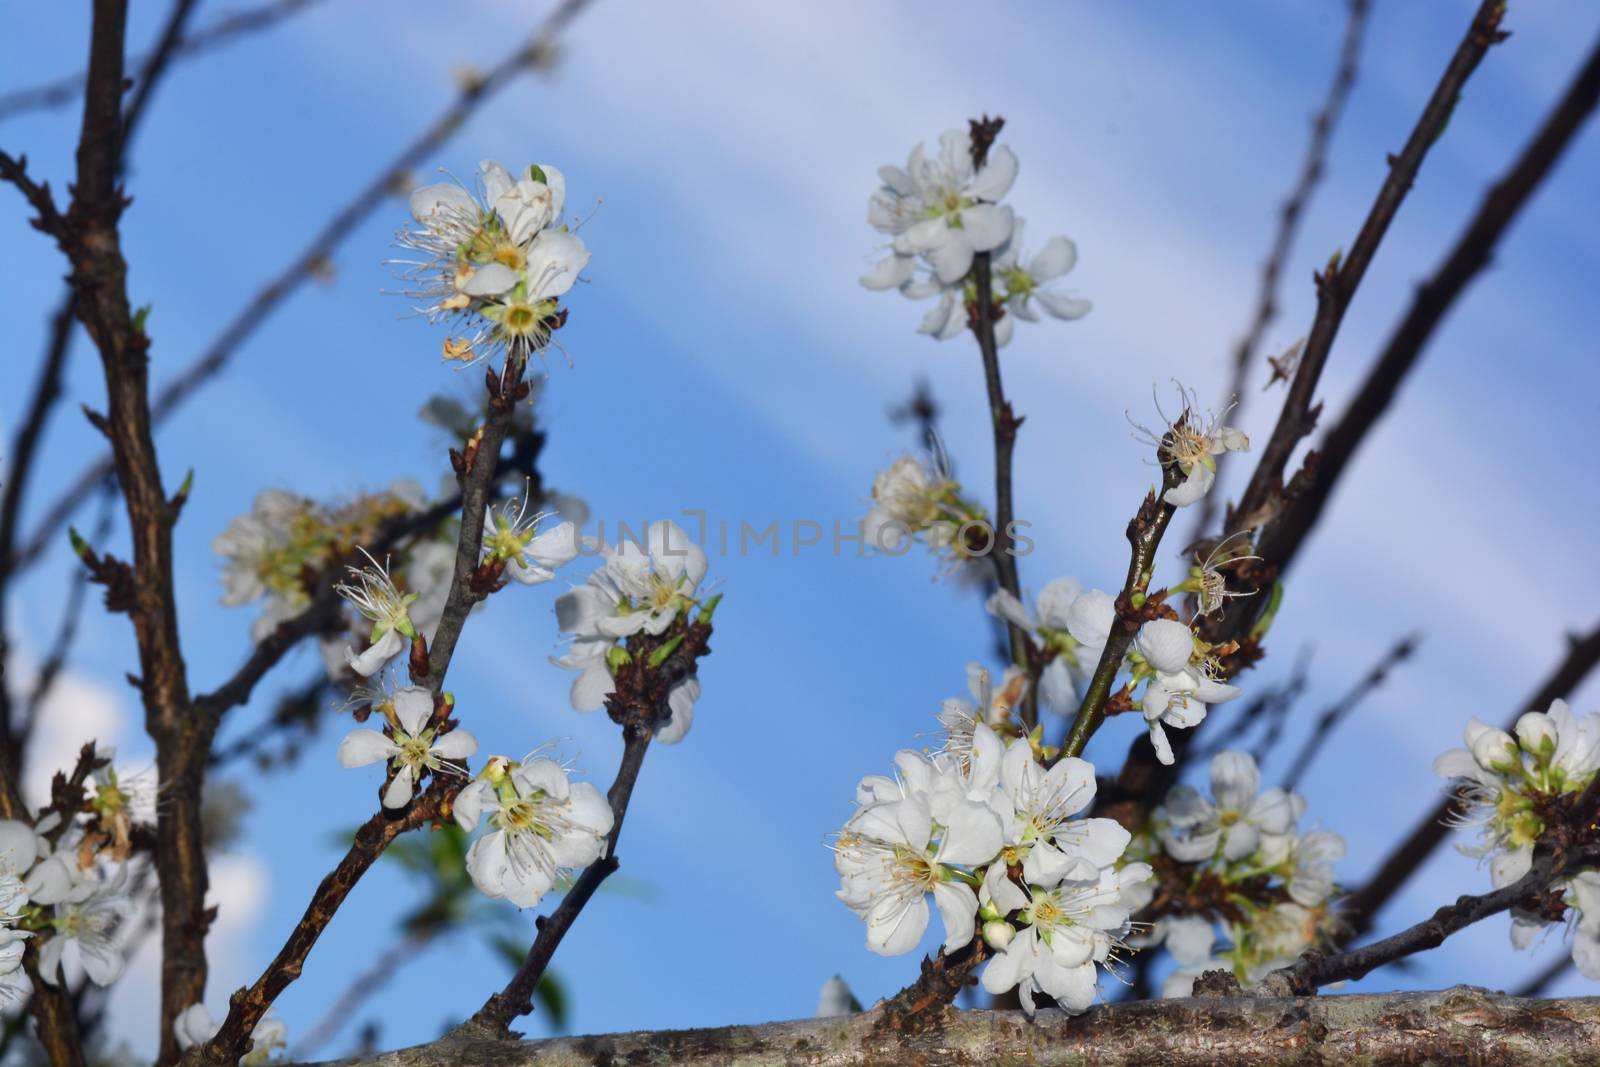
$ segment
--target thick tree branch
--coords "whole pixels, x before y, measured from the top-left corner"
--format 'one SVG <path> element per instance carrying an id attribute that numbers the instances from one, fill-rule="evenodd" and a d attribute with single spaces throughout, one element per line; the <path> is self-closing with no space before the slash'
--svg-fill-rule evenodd
<path id="1" fill-rule="evenodd" d="M 933 1067 L 990 1067 L 1023 1062 L 1046 1067 L 1128 1067 L 1151 1064 L 1167 1067 L 1208 1067 L 1220 1063 L 1250 1067 L 1354 1067 L 1365 1064 L 1481 1063 L 1509 1067 L 1600 1063 L 1600 997 L 1530 1002 L 1468 986 L 1434 992 L 1294 998 L 1192 998 L 1099 1006 L 1076 1018 L 1048 1011 L 1031 1020 L 1020 1012 L 948 1011 L 937 1027 L 911 1034 L 884 1028 L 881 1009 L 844 1017 L 684 1031 L 652 1031 L 513 1042 L 461 1032 L 434 1043 L 344 1062 L 343 1067 L 580 1067 L 597 1064 L 716 1067 L 756 1064 L 826 1064 L 830 1067 L 878 1067 L 910 1063 Z"/>

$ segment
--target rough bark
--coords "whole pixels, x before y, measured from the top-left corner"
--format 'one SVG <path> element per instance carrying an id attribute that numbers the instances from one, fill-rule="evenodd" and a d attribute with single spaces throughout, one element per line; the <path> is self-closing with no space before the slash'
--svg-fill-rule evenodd
<path id="1" fill-rule="evenodd" d="M 1444 991 L 1303 998 L 1211 998 L 1104 1005 L 1074 1019 L 1048 1012 L 1031 1021 L 1019 1012 L 948 1011 L 942 1025 L 912 1035 L 884 1030 L 878 1010 L 845 1017 L 698 1030 L 638 1032 L 511 1042 L 463 1029 L 438 1042 L 342 1063 L 355 1067 L 560 1067 L 567 1065 L 693 1065 L 824 1064 L 834 1067 L 889 1065 L 1092 1065 L 1103 1067 L 1137 1064 L 1330 1065 L 1457 1063 L 1490 1064 L 1600 1064 L 1600 998 L 1525 1000 L 1460 985 Z"/>

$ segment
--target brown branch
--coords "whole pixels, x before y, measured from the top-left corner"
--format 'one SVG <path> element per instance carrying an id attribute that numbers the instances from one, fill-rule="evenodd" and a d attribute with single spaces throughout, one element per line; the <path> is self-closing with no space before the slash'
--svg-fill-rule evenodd
<path id="1" fill-rule="evenodd" d="M 1418 821 L 1411 833 L 1397 843 L 1366 884 L 1347 898 L 1341 908 L 1347 943 L 1368 931 L 1380 910 L 1409 879 L 1451 832 L 1446 820 L 1457 810 L 1455 793 L 1451 792 Z M 1573 691 L 1600 659 L 1600 624 L 1589 633 L 1572 641 L 1565 658 L 1532 694 L 1516 705 L 1505 726 L 1513 730 L 1516 720 L 1528 710 L 1546 710 L 1553 701 Z"/>
<path id="2" fill-rule="evenodd" d="M 1131 547 L 1130 565 L 1124 585 L 1115 602 L 1116 618 L 1107 641 L 1061 751 L 1062 756 L 1080 756 L 1090 738 L 1104 721 L 1106 704 L 1126 653 L 1140 626 L 1148 617 L 1145 609 L 1153 605 L 1143 600 L 1152 581 L 1157 549 L 1177 508 L 1164 501 L 1165 493 L 1181 483 L 1183 475 L 1176 463 L 1164 462 L 1162 486 L 1149 492 L 1127 528 L 1127 537 Z M 1186 411 L 1182 418 L 1192 417 Z"/>
<path id="3" fill-rule="evenodd" d="M 448 816 L 449 803 L 460 784 L 451 778 L 436 777 L 428 790 L 402 813 L 380 808 L 359 830 L 347 854 L 319 885 L 307 909 L 272 962 L 250 988 L 236 991 L 230 999 L 230 1010 L 214 1038 L 190 1051 L 185 1058 L 185 1064 L 218 1066 L 236 1063 L 249 1049 L 251 1032 L 283 990 L 300 976 L 306 958 L 354 886 L 398 835 Z"/>
<path id="4" fill-rule="evenodd" d="M 169 54 L 163 59 L 161 48 L 131 59 L 128 65 L 139 69 L 133 79 L 136 91 L 141 90 L 155 71 L 169 59 L 179 56 L 191 57 L 221 45 L 248 32 L 264 29 L 308 6 L 317 0 L 272 0 L 257 7 L 228 14 L 191 34 L 183 34 L 164 50 Z M 82 94 L 86 78 L 85 72 L 78 72 L 49 82 L 13 91 L 0 96 L 0 121 L 30 111 L 64 106 Z"/>
<path id="5" fill-rule="evenodd" d="M 1489 189 L 1482 205 L 1435 274 L 1419 287 L 1407 312 L 1344 413 L 1307 462 L 1309 472 L 1304 487 L 1264 531 L 1257 552 L 1281 573 L 1291 566 L 1366 437 L 1388 408 L 1442 321 L 1470 283 L 1490 263 L 1495 247 L 1592 113 L 1600 97 L 1600 46 L 1598 42 L 1558 103 L 1509 171 Z"/>
<path id="6" fill-rule="evenodd" d="M 726 1067 L 755 1063 L 828 1064 L 832 1067 L 868 1067 L 912 1063 L 936 1067 L 988 1067 L 1003 1063 L 1026 1063 L 1046 1067 L 1162 1065 L 1166 1067 L 1209 1067 L 1221 1063 L 1253 1067 L 1348 1067 L 1355 1064 L 1481 1063 L 1509 1067 L 1600 1063 L 1600 997 L 1528 1002 L 1466 986 L 1441 991 L 1296 998 L 1191 998 L 1097 1006 L 1076 1018 L 1048 1010 L 1031 1020 L 1018 1011 L 948 1011 L 937 1026 L 915 1034 L 884 1029 L 881 1009 L 843 1017 L 681 1031 L 648 1031 L 515 1042 L 462 1032 L 433 1043 L 344 1063 L 346 1067 L 586 1067 L 596 1064 L 652 1064 L 658 1067 Z"/>
<path id="7" fill-rule="evenodd" d="M 1359 979 L 1379 967 L 1439 946 L 1451 935 L 1479 921 L 1524 904 L 1550 888 L 1557 877 L 1600 864 L 1600 845 L 1589 845 L 1571 852 L 1536 850 L 1530 871 L 1517 882 L 1486 894 L 1460 897 L 1456 902 L 1439 908 L 1430 918 L 1392 936 L 1355 950 L 1329 955 L 1313 952 L 1304 954 L 1295 964 L 1272 973 L 1263 987 L 1269 994 L 1308 994 L 1325 985 Z"/>
<path id="8" fill-rule="evenodd" d="M 463 1030 L 504 1035 L 515 1018 L 531 1012 L 534 993 L 561 942 L 601 883 L 620 866 L 616 852 L 625 815 L 656 725 L 670 714 L 667 702 L 672 687 L 695 672 L 699 660 L 710 653 L 709 640 L 713 632 L 708 611 L 704 610 L 696 621 L 673 628 L 637 648 L 630 642 L 631 661 L 616 670 L 616 691 L 606 700 L 608 715 L 623 728 L 624 748 L 620 766 L 607 795 L 614 819 L 603 856 L 587 867 L 550 916 L 537 919 L 538 933 L 522 964 L 502 991 L 491 995 Z M 651 650 L 662 647 L 680 633 L 683 639 L 674 652 L 655 668 L 647 666 Z"/>
<path id="9" fill-rule="evenodd" d="M 1336 70 L 1323 104 L 1313 119 L 1310 139 L 1294 187 L 1279 209 L 1279 219 L 1267 260 L 1263 266 L 1256 306 L 1248 329 L 1235 348 L 1230 383 L 1222 398 L 1223 405 L 1243 405 L 1250 372 L 1267 330 L 1278 315 L 1278 295 L 1282 273 L 1292 251 L 1302 217 L 1324 172 L 1329 142 L 1354 83 L 1371 0 L 1348 0 L 1348 15 Z M 1196 504 L 1193 528 L 1195 540 L 1205 535 L 1210 529 L 1221 494 L 1207 494 Z"/>
<path id="10" fill-rule="evenodd" d="M 1313 405 L 1316 388 L 1343 319 L 1382 240 L 1414 182 L 1428 151 L 1443 133 L 1466 82 L 1490 47 L 1506 37 L 1499 28 L 1504 11 L 1504 0 L 1483 0 L 1400 154 L 1390 158 L 1389 173 L 1347 255 L 1336 254 L 1317 278 L 1318 310 L 1278 420 L 1229 524 L 1229 533 L 1259 525 L 1279 495 L 1284 469 L 1298 442 L 1314 429 L 1320 405 Z"/>
<path id="11" fill-rule="evenodd" d="M 159 424 L 198 389 L 222 371 L 238 349 L 281 304 L 311 278 L 355 229 L 410 180 L 409 173 L 428 159 L 462 127 L 473 113 L 523 72 L 549 62 L 557 35 L 587 6 L 589 0 L 562 0 L 533 33 L 484 75 L 465 84 L 456 100 L 333 215 L 299 255 L 267 282 L 190 365 L 160 390 L 152 406 L 153 419 Z M 82 500 L 113 468 L 108 456 L 87 467 L 60 492 L 27 538 L 16 550 L 11 564 L 15 569 L 39 557 Z M 0 178 L 7 176 L 0 159 Z"/>
<path id="12" fill-rule="evenodd" d="M 1312 731 L 1297 754 L 1281 784 L 1285 790 L 1293 791 L 1313 759 L 1340 723 L 1368 696 L 1383 685 L 1391 671 L 1411 657 L 1420 641 L 1420 634 L 1413 633 L 1403 637 L 1383 655 L 1350 690 L 1321 713 Z"/>

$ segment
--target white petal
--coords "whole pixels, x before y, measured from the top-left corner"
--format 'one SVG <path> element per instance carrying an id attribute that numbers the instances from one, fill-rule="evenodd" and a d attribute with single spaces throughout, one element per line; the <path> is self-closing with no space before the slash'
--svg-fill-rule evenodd
<path id="1" fill-rule="evenodd" d="M 971 888 L 961 882 L 939 882 L 933 889 L 933 895 L 946 931 L 945 950 L 951 952 L 971 942 L 975 929 L 975 919 L 979 901 Z"/>
<path id="2" fill-rule="evenodd" d="M 1173 958 L 1182 965 L 1189 965 L 1203 962 L 1209 959 L 1215 939 L 1215 929 L 1211 920 L 1195 916 L 1178 916 L 1165 919 L 1166 945 Z"/>
<path id="3" fill-rule="evenodd" d="M 396 774 L 384 792 L 382 799 L 383 807 L 391 809 L 404 808 L 410 801 L 414 793 L 415 773 L 411 764 L 405 764 Z"/>
<path id="4" fill-rule="evenodd" d="M 991 251 L 1006 242 L 1011 236 L 1015 214 L 1010 207 L 990 204 L 980 204 L 961 212 L 962 230 L 971 249 L 978 252 Z"/>
<path id="5" fill-rule="evenodd" d="M 399 753 L 399 747 L 391 740 L 378 731 L 367 729 L 356 729 L 347 734 L 341 742 L 337 751 L 337 757 L 341 765 L 348 768 L 364 766 L 390 759 Z"/>
<path id="6" fill-rule="evenodd" d="M 393 701 L 394 711 L 401 726 L 406 732 L 414 737 L 422 732 L 435 710 L 433 697 L 428 689 L 416 686 L 405 686 L 395 689 Z"/>
<path id="7" fill-rule="evenodd" d="M 492 262 L 476 268 L 461 286 L 461 291 L 468 295 L 477 297 L 500 296 L 515 287 L 520 279 L 519 274 L 508 266 L 497 262 Z"/>
<path id="8" fill-rule="evenodd" d="M 993 202 L 1002 199 L 1010 190 L 1016 178 L 1019 167 L 1018 159 L 1009 147 L 1002 145 L 992 147 L 984 166 L 977 174 L 973 182 L 967 186 L 966 192 L 974 198 Z"/>
<path id="9" fill-rule="evenodd" d="M 1076 246 L 1071 240 L 1063 236 L 1056 236 L 1051 238 L 1028 265 L 1028 273 L 1036 283 L 1048 282 L 1071 271 L 1075 265 L 1077 257 Z"/>
<path id="10" fill-rule="evenodd" d="M 915 264 L 914 257 L 895 254 L 883 259 L 870 271 L 860 278 L 860 283 L 866 288 L 879 291 L 898 288 L 911 278 Z"/>
<path id="11" fill-rule="evenodd" d="M 925 898 L 919 897 L 907 901 L 891 896 L 881 899 L 867 915 L 867 948 L 877 954 L 887 956 L 900 955 L 916 947 L 925 931 L 929 917 L 929 911 Z"/>
<path id="12" fill-rule="evenodd" d="M 477 216 L 477 205 L 470 193 L 455 183 L 446 182 L 419 187 L 410 194 L 409 205 L 413 217 L 419 222 L 427 223 L 432 215 L 443 212 L 453 215 Z"/>
<path id="13" fill-rule="evenodd" d="M 474 755 L 478 748 L 478 742 L 473 734 L 463 729 L 457 728 L 437 740 L 432 747 L 432 753 L 439 758 L 459 761 Z"/>
<path id="14" fill-rule="evenodd" d="M 1089 300 L 1070 297 L 1044 290 L 1035 290 L 1032 294 L 1032 298 L 1054 317 L 1061 320 L 1071 321 L 1086 316 L 1094 307 Z"/>
<path id="15" fill-rule="evenodd" d="M 1214 756 L 1210 764 L 1210 779 L 1212 794 L 1218 807 L 1227 811 L 1241 812 L 1248 808 L 1259 790 L 1260 774 L 1253 756 L 1246 752 L 1227 750 Z"/>

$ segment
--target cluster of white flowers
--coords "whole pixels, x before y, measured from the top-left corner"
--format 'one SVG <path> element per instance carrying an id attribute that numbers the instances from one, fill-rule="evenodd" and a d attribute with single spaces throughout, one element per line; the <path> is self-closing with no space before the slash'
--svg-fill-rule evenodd
<path id="1" fill-rule="evenodd" d="M 548 757 L 530 757 L 520 763 L 498 755 L 487 760 L 484 771 L 454 799 L 454 819 L 470 833 L 484 820 L 490 830 L 474 842 L 467 855 L 467 869 L 475 885 L 490 898 L 505 898 L 521 907 L 532 907 L 556 885 L 560 870 L 584 868 L 605 854 L 606 841 L 615 821 L 608 799 L 590 782 L 571 782 L 565 768 Z"/>
<path id="2" fill-rule="evenodd" d="M 1434 763 L 1435 774 L 1459 781 L 1465 801 L 1459 824 L 1480 830 L 1477 846 L 1458 846 L 1466 854 L 1490 857 L 1491 882 L 1497 890 L 1521 880 L 1531 868 L 1534 846 L 1546 832 L 1548 818 L 1568 810 L 1600 770 L 1600 712 L 1574 717 L 1566 701 L 1557 699 L 1547 712 L 1531 711 L 1518 718 L 1514 736 L 1472 718 L 1465 731 L 1466 748 L 1446 751 Z M 1600 980 L 1600 873 L 1586 870 L 1556 884 L 1576 917 L 1571 957 L 1583 976 Z M 1544 918 L 1521 910 L 1512 910 L 1511 940 L 1516 949 L 1526 948 L 1549 922 Z"/>
<path id="3" fill-rule="evenodd" d="M 0 1007 L 5 1007 L 26 997 L 31 991 L 31 983 L 22 968 L 22 958 L 29 933 L 16 928 L 29 901 L 27 891 L 14 872 L 6 868 L 4 860 L 0 858 Z M 0 848 L 4 839 L 0 837 Z"/>
<path id="4" fill-rule="evenodd" d="M 545 349 L 563 318 L 558 299 L 570 290 L 591 258 L 588 249 L 563 221 L 566 190 L 564 175 L 552 165 L 530 164 L 516 179 L 499 162 L 483 161 L 476 193 L 453 181 L 424 186 L 411 193 L 410 210 L 417 225 L 399 234 L 398 243 L 421 256 L 405 264 L 410 296 L 421 302 L 419 310 L 435 321 L 450 320 L 459 331 L 443 343 L 445 359 L 473 363 L 502 353 L 520 362 Z"/>
<path id="5" fill-rule="evenodd" d="M 1155 816 L 1153 837 L 1143 837 L 1130 854 L 1163 852 L 1162 878 L 1176 880 L 1189 897 L 1216 898 L 1215 914 L 1169 914 L 1157 921 L 1147 942 L 1164 942 L 1180 967 L 1164 983 L 1163 996 L 1188 996 L 1197 976 L 1212 969 L 1229 970 L 1247 989 L 1326 939 L 1336 925 L 1330 903 L 1336 889 L 1332 865 L 1345 854 L 1345 841 L 1336 833 L 1318 830 L 1300 834 L 1297 828 L 1306 808 L 1303 797 L 1276 787 L 1261 793 L 1259 769 L 1249 753 L 1223 750 L 1210 761 L 1210 799 L 1186 784 L 1173 787 Z"/>
<path id="6" fill-rule="evenodd" d="M 280 623 L 308 608 L 313 590 L 307 582 L 353 546 L 371 538 L 384 520 L 415 513 L 425 506 L 423 490 L 417 483 L 403 479 L 384 492 L 365 495 L 344 504 L 330 507 L 282 490 L 266 490 L 258 494 L 249 513 L 235 517 L 210 546 L 224 560 L 222 604 L 232 607 L 262 600 L 265 610 L 252 626 L 252 640 L 261 641 Z M 425 589 L 419 584 L 413 591 L 432 594 L 427 599 L 442 608 L 444 588 Z"/>
<path id="7" fill-rule="evenodd" d="M 270 1062 L 287 1044 L 287 1025 L 269 1014 L 262 1018 L 252 1030 L 250 1051 L 239 1060 L 240 1064 L 253 1066 Z M 211 1039 L 220 1030 L 221 1024 L 213 1018 L 203 1004 L 197 1003 L 182 1011 L 173 1022 L 174 1036 L 180 1050 L 186 1051 Z"/>
<path id="8" fill-rule="evenodd" d="M 906 749 L 895 755 L 896 777 L 865 777 L 857 787 L 857 810 L 839 833 L 834 849 L 840 899 L 866 922 L 868 949 L 883 955 L 903 954 L 918 945 L 930 918 L 928 895 L 942 916 L 946 950 L 957 950 L 979 935 L 996 954 L 982 973 L 983 986 L 993 994 L 1016 988 L 1024 1006 L 1032 1012 L 1037 995 L 1046 994 L 1067 1012 L 1083 1012 L 1095 998 L 1098 965 L 1111 966 L 1124 942 L 1140 885 L 1152 876 L 1147 864 L 1119 862 L 1131 836 L 1112 819 L 1075 817 L 1093 801 L 1096 785 L 1093 766 L 1071 756 L 1044 767 L 1028 738 L 1009 737 L 977 718 L 991 696 L 973 677 L 980 707 L 947 704 L 943 717 L 949 731 L 944 747 L 932 756 Z M 987 713 L 1004 722 L 1008 710 Z"/>
<path id="9" fill-rule="evenodd" d="M 1069 714 L 1078 708 L 1078 691 L 1092 675 L 1102 655 L 1115 619 L 1114 597 L 1099 589 L 1085 589 L 1075 577 L 1063 577 L 1047 583 L 1035 600 L 1036 618 L 1029 615 L 1024 605 L 1003 588 L 992 594 L 986 606 L 991 614 L 1035 636 L 1041 649 L 1050 657 L 1040 679 L 1040 696 L 1049 708 L 1061 714 Z"/>
<path id="10" fill-rule="evenodd" d="M 961 495 L 961 486 L 949 475 L 947 458 L 936 441 L 934 451 L 926 457 L 903 456 L 875 476 L 872 488 L 872 504 L 862 524 L 862 544 L 892 555 L 900 555 L 908 549 L 910 542 L 921 536 L 935 555 L 947 555 L 953 562 L 969 558 L 963 533 L 966 528 L 977 528 L 988 549 L 994 548 L 985 510 Z"/>
<path id="11" fill-rule="evenodd" d="M 1146 721 L 1152 743 L 1162 763 L 1171 764 L 1174 758 L 1166 729 L 1195 727 L 1204 719 L 1210 705 L 1233 699 L 1241 690 L 1216 680 L 1215 649 L 1201 640 L 1191 627 L 1177 620 L 1161 618 L 1143 624 L 1124 662 L 1130 673 L 1125 687 L 1130 694 L 1142 683 L 1146 686 L 1138 702 Z M 1049 582 L 1036 599 L 1037 618 L 1030 616 L 1022 603 L 1003 589 L 991 595 L 988 605 L 989 612 L 1035 637 L 1049 658 L 1039 686 L 1046 705 L 1064 715 L 1078 710 L 1078 694 L 1099 663 L 1116 617 L 1114 597 L 1100 589 L 1084 589 L 1076 579 L 1068 577 Z"/>
<path id="12" fill-rule="evenodd" d="M 938 305 L 926 315 L 918 330 L 943 341 L 959 335 L 968 325 L 968 307 L 978 300 L 972 267 L 975 254 L 992 253 L 991 286 L 998 317 L 994 325 L 996 345 L 1004 346 L 1014 334 L 1016 320 L 1039 321 L 1039 308 L 1057 319 L 1072 320 L 1089 313 L 1090 303 L 1048 287 L 1073 269 L 1077 256 L 1074 243 L 1064 236 L 1053 237 L 1030 259 L 1022 255 L 1023 222 L 1010 207 L 1000 204 L 1016 179 L 1019 164 L 1014 153 L 1004 145 L 993 146 L 981 167 L 975 164 L 971 133 L 950 129 L 941 135 L 938 154 L 930 158 L 919 143 L 912 151 L 905 167 L 885 166 L 878 171 L 884 185 L 869 200 L 868 223 L 891 238 L 888 256 L 860 280 L 865 287 L 877 290 L 896 289 L 913 300 L 938 296 Z"/>
<path id="13" fill-rule="evenodd" d="M 111 771 L 112 751 L 98 750 L 96 756 L 107 763 L 106 769 L 89 780 L 86 810 L 67 822 L 51 811 L 38 820 L 0 820 L 0 1002 L 27 994 L 30 985 L 20 963 L 26 937 L 40 937 L 39 974 L 51 985 L 60 982 L 64 962 L 74 961 L 94 984 L 108 986 L 121 976 L 126 962 L 117 935 L 136 907 L 129 891 L 128 837 L 134 827 L 155 824 L 154 788 L 146 774 Z"/>
<path id="14" fill-rule="evenodd" d="M 579 672 L 570 690 L 573 709 L 584 712 L 600 709 L 615 689 L 614 671 L 632 656 L 623 643 L 634 634 L 657 638 L 702 603 L 696 595 L 709 567 L 706 554 L 677 524 L 665 519 L 648 525 L 643 544 L 625 536 L 618 547 L 600 546 L 603 564 L 589 575 L 586 582 L 556 600 L 558 625 L 572 639 L 566 655 L 552 661 L 558 666 Z M 656 727 L 655 739 L 668 744 L 679 742 L 690 728 L 701 685 L 693 674 L 677 682 L 669 692 L 670 717 Z"/>

